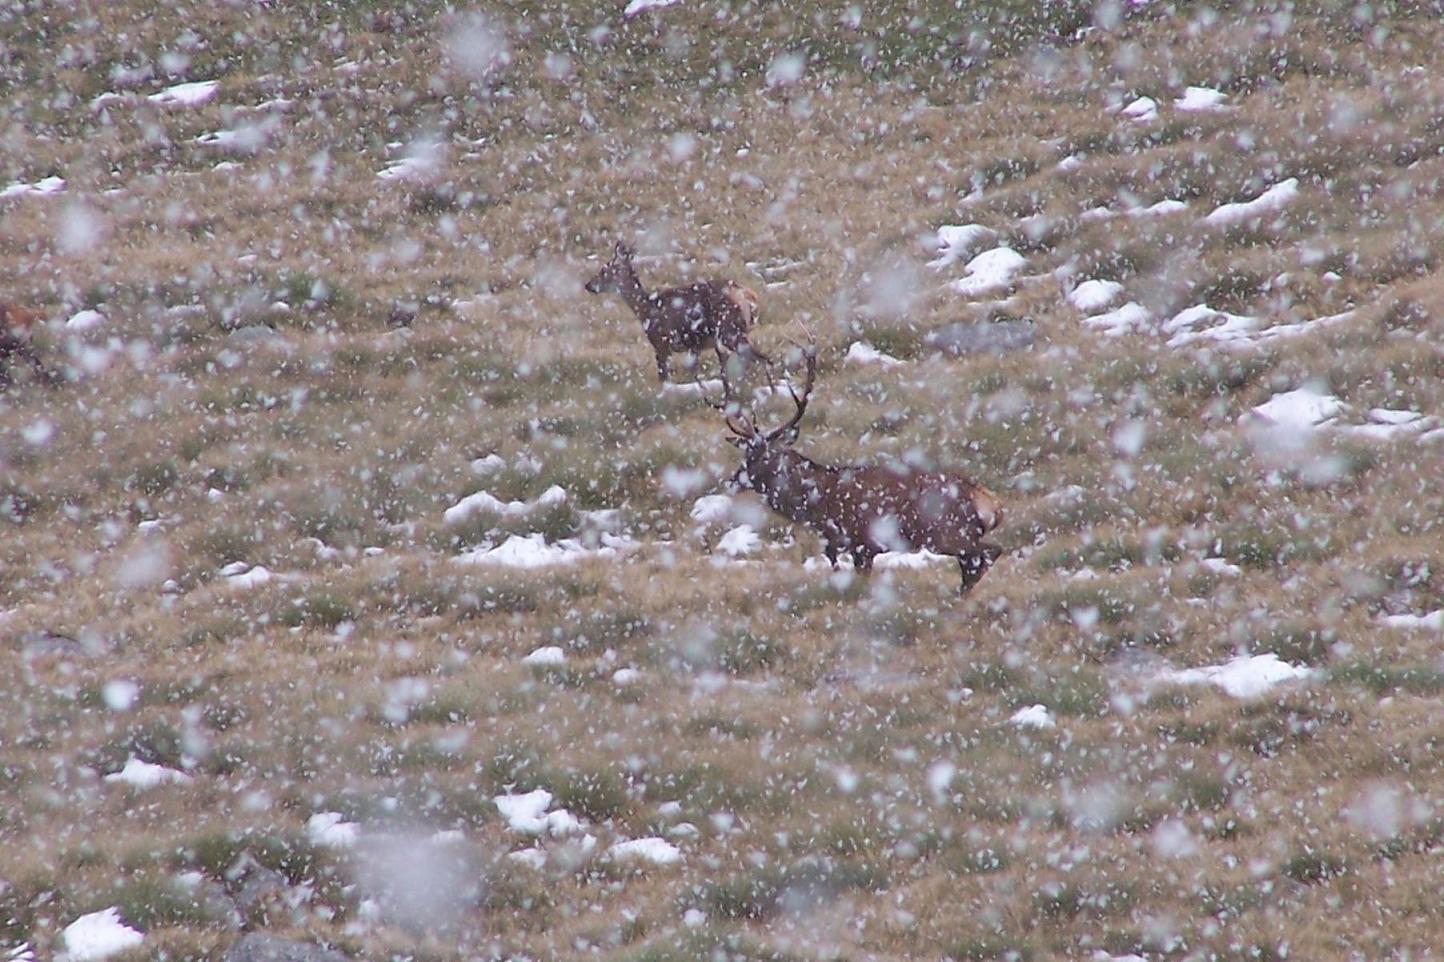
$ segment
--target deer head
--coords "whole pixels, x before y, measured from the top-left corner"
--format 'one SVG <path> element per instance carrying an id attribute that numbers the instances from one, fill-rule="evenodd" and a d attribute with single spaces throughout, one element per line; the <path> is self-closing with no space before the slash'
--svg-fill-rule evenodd
<path id="1" fill-rule="evenodd" d="M 806 367 L 805 383 L 800 392 L 789 381 L 783 380 L 794 404 L 794 412 L 786 421 L 771 430 L 763 431 L 757 427 L 755 411 L 749 407 L 745 410 L 735 397 L 728 374 L 727 359 L 720 357 L 724 397 L 722 403 L 708 402 L 723 414 L 724 420 L 732 435 L 728 440 L 743 451 L 744 463 L 732 480 L 732 487 L 743 486 L 741 480 L 744 473 L 747 477 L 746 487 L 761 492 L 774 490 L 786 472 L 787 462 L 800 456 L 791 450 L 799 435 L 799 424 L 804 415 L 815 383 L 817 364 L 815 343 L 802 348 Z"/>
<path id="2" fill-rule="evenodd" d="M 634 276 L 632 261 L 633 251 L 622 242 L 618 241 L 615 246 L 612 259 L 585 284 L 585 290 L 596 294 L 622 291 L 625 280 Z"/>

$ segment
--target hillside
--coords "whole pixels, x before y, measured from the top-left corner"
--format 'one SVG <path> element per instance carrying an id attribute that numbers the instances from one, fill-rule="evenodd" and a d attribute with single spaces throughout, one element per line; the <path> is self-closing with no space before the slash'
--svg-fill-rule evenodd
<path id="1" fill-rule="evenodd" d="M 41 312 L 35 352 L 65 380 L 50 388 L 19 363 L 0 401 L 0 795 L 0 959 L 221 959 L 245 932 L 262 932 L 367 959 L 1355 959 L 1437 955 L 1444 722 L 1444 321 L 1444 85 L 1433 65 L 1444 31 L 1435 3 L 931 3 L 850 6 L 689 0 L 624 16 L 623 3 L 527 2 L 463 11 L 432 2 L 179 4 L 13 4 L 0 13 L 0 301 Z M 661 388 L 640 325 L 619 299 L 582 290 L 620 239 L 652 287 L 724 275 L 760 293 L 755 342 L 798 375 L 796 344 L 815 339 L 821 367 L 797 449 L 832 464 L 905 459 L 963 469 L 1003 498 L 1002 558 L 966 597 L 951 558 L 887 557 L 869 578 L 827 568 L 817 536 L 724 489 L 741 462 L 717 411 L 716 358 Z M 781 424 L 791 403 L 754 393 L 759 421 Z"/>

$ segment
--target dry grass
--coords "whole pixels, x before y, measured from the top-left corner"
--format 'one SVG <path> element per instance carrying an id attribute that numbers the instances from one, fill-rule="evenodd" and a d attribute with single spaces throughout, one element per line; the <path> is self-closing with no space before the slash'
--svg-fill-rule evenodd
<path id="1" fill-rule="evenodd" d="M 1437 945 L 1441 792 L 1438 633 L 1382 628 L 1380 613 L 1444 608 L 1440 445 L 1326 439 L 1313 466 L 1279 462 L 1236 425 L 1274 393 L 1317 381 L 1353 405 L 1444 412 L 1439 343 L 1440 83 L 1427 67 L 1444 34 L 1428 9 L 1385 4 L 1365 23 L 1332 4 L 1153 8 L 1099 30 L 1080 7 L 986 4 L 964 30 L 949 5 L 903 4 L 849 27 L 825 6 L 689 4 L 627 22 L 585 4 L 516 5 L 490 21 L 509 36 L 511 65 L 481 80 L 449 66 L 445 36 L 467 22 L 437 7 L 192 7 L 157 16 L 114 2 L 53 19 L 26 7 L 0 16 L 5 98 L 0 181 L 66 177 L 62 196 L 0 200 L 5 298 L 42 307 L 54 321 L 39 340 L 72 380 L 50 393 L 22 378 L 0 398 L 0 644 L 8 660 L 0 719 L 0 945 L 29 940 L 47 958 L 74 917 L 112 904 L 148 936 L 141 957 L 218 958 L 242 926 L 326 941 L 363 958 L 1081 958 L 1096 952 L 1182 958 L 1353 958 L 1428 954 Z M 579 287 L 615 237 L 637 241 L 649 283 L 724 273 L 764 291 L 763 350 L 782 348 L 800 321 L 818 335 L 824 368 L 803 436 L 809 454 L 842 462 L 922 451 L 1006 494 L 1005 558 L 964 601 L 950 567 L 849 579 L 802 568 L 815 539 L 773 520 L 755 562 L 724 565 L 661 477 L 675 466 L 721 481 L 737 467 L 713 411 L 687 394 L 659 393 L 633 317 Z M 1061 297 L 1060 276 L 1114 278 L 1159 318 L 1200 302 L 1279 325 L 1354 310 L 1329 328 L 1248 348 L 1168 348 L 1153 334 L 1100 338 Z M 404 847 L 437 828 L 462 831 L 457 850 L 416 857 L 461 893 L 432 912 L 390 908 L 377 891 L 396 861 L 316 844 L 305 822 L 331 810 Z M 586 511 L 613 508 L 642 548 L 624 558 L 516 573 L 452 563 L 459 550 L 515 532 L 587 536 Z M 1029 258 L 1019 289 L 1003 303 L 965 304 L 925 264 L 938 226 L 981 222 Z M 1246 649 L 1318 669 L 1314 683 L 1238 703 L 1207 687 L 1147 688 L 1150 664 L 1212 665 Z M 536 787 L 588 821 L 596 853 L 555 840 L 540 871 L 503 857 L 519 845 L 490 798 Z M 1004 357 L 935 357 L 922 337 L 945 323 L 984 316 L 1033 320 L 1037 345 Z M 546 516 L 444 524 L 442 511 L 473 490 L 529 500 L 557 483 L 572 500 Z M 1293 176 L 1301 193 L 1283 212 L 1221 230 L 1200 217 Z M 612 841 L 675 832 L 681 863 L 642 869 L 604 856 Z M 142 792 L 102 781 L 132 756 L 188 769 L 194 781 Z M 211 103 L 186 110 L 146 102 L 169 69 L 222 84 Z M 430 178 L 400 184 L 375 173 L 422 141 L 443 159 Z M 262 121 L 275 98 L 260 147 L 227 158 L 195 137 Z M 1227 91 L 1229 112 L 1183 115 L 1170 104 L 1191 83 Z M 811 59 L 800 84 L 768 88 L 772 57 L 802 48 Z M 1186 200 L 1187 213 L 1090 221 L 1084 211 Z M 845 365 L 842 351 L 863 336 L 908 367 Z M 228 586 L 219 569 L 238 560 L 277 573 L 252 591 Z M 291 896 L 246 901 L 254 865 L 277 872 Z M 1158 121 L 1134 125 L 1107 111 L 1144 94 L 1160 102 Z M 1034 703 L 1049 707 L 1056 729 L 1017 729 L 1009 717 Z M 104 312 L 104 327 L 73 335 L 59 321 L 84 306 Z M 1112 442 L 1133 421 L 1148 425 L 1136 456 Z M 139 686 L 129 710 L 112 709 L 107 682 Z M 552 644 L 565 664 L 533 668 L 521 658 Z M 484 477 L 470 463 L 495 451 L 509 467 Z"/>

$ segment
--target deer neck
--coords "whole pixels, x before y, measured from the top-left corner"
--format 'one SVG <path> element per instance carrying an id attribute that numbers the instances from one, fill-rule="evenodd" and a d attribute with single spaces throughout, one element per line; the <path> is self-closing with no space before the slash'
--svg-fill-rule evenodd
<path id="1" fill-rule="evenodd" d="M 619 292 L 624 301 L 643 322 L 647 321 L 648 294 L 642 285 L 635 269 L 627 264 L 619 280 Z"/>

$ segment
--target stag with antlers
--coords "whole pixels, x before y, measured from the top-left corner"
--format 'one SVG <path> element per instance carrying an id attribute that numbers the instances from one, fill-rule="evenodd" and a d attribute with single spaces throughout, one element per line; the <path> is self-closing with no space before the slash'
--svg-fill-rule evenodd
<path id="1" fill-rule="evenodd" d="M 759 302 L 756 292 L 727 280 L 718 279 L 649 292 L 644 289 L 632 263 L 633 253 L 625 244 L 617 242 L 611 261 L 586 283 L 585 288 L 592 293 L 618 292 L 641 322 L 645 334 L 654 351 L 659 379 L 665 384 L 669 378 L 669 356 L 685 352 L 695 355 L 709 347 L 718 346 L 749 359 L 768 360 L 748 342 L 748 331 L 757 318 Z"/>
<path id="2" fill-rule="evenodd" d="M 796 410 L 781 426 L 765 432 L 757 427 L 755 411 L 743 410 L 734 397 L 723 364 L 723 402 L 708 402 L 721 411 L 733 437 L 728 440 L 742 449 L 745 463 L 734 479 L 738 486 L 760 494 L 771 509 L 792 521 L 810 526 L 822 537 L 826 557 L 835 569 L 841 553 L 849 553 L 857 570 L 870 572 L 875 555 L 886 551 L 923 549 L 957 557 L 962 573 L 961 593 L 967 594 L 998 557 L 1002 549 L 981 539 L 1003 521 L 1003 507 L 996 495 L 958 471 L 928 471 L 908 465 L 824 465 L 792 449 L 815 383 L 817 364 L 815 347 L 804 349 L 807 376 L 801 391 L 786 383 Z"/>

